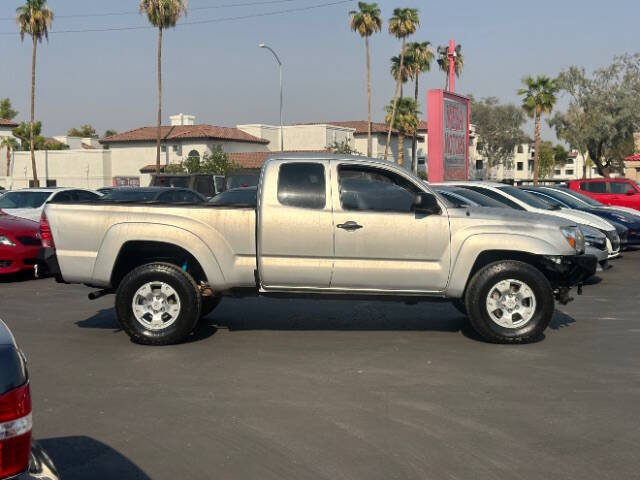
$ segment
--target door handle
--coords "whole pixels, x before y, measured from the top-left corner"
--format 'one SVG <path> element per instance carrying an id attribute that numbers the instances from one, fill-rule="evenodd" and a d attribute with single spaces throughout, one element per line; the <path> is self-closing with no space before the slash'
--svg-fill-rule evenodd
<path id="1" fill-rule="evenodd" d="M 358 224 L 354 221 L 348 221 L 342 224 L 338 224 L 337 227 L 348 231 L 354 231 L 363 228 L 363 226 Z"/>

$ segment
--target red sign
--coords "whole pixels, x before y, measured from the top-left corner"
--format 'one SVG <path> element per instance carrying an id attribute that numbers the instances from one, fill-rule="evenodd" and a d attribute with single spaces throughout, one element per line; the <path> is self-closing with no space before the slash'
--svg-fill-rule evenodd
<path id="1" fill-rule="evenodd" d="M 468 180 L 469 106 L 469 99 L 451 92 L 446 92 L 442 90 L 430 90 L 428 94 L 428 173 L 429 181 L 436 182 L 451 180 Z"/>

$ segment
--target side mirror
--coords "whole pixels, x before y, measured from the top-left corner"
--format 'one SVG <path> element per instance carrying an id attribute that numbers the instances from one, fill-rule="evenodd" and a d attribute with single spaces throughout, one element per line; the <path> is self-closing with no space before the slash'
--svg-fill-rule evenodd
<path id="1" fill-rule="evenodd" d="M 420 213 L 432 215 L 440 214 L 442 210 L 441 209 L 434 195 L 426 192 L 420 192 L 416 197 L 414 203 L 414 210 L 416 213 Z"/>
<path id="2" fill-rule="evenodd" d="M 630 190 L 627 190 L 626 195 L 631 196 L 636 194 L 636 191 L 632 189 L 628 189 Z"/>

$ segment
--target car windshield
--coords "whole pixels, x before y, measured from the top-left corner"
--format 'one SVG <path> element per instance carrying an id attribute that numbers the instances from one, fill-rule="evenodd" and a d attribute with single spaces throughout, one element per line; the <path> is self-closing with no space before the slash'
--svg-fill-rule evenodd
<path id="1" fill-rule="evenodd" d="M 565 205 L 569 208 L 582 209 L 586 207 L 585 203 L 577 198 L 555 190 L 549 189 L 542 189 L 536 191 L 544 195 L 547 195 L 552 198 Z"/>
<path id="2" fill-rule="evenodd" d="M 455 189 L 450 192 L 463 198 L 468 200 L 473 203 L 483 207 L 504 208 L 505 205 L 487 196 L 475 191 L 466 189 Z"/>
<path id="3" fill-rule="evenodd" d="M 570 189 L 560 187 L 559 190 L 575 198 L 579 201 L 581 201 L 591 206 L 596 207 L 603 207 L 602 203 L 588 196 Z"/>
<path id="4" fill-rule="evenodd" d="M 231 190 L 223 192 L 210 200 L 209 203 L 217 205 L 248 205 L 255 206 L 257 203 L 257 189 L 241 189 L 239 190 Z"/>
<path id="5" fill-rule="evenodd" d="M 40 208 L 50 196 L 52 192 L 32 192 L 24 191 L 22 192 L 8 192 L 0 196 L 0 208 L 10 209 L 13 208 Z"/>
<path id="6" fill-rule="evenodd" d="M 553 206 L 541 199 L 533 195 L 518 188 L 511 186 L 501 186 L 496 188 L 507 194 L 532 207 L 547 210 L 556 210 L 560 207 Z"/>
<path id="7" fill-rule="evenodd" d="M 144 190 L 124 189 L 122 190 L 115 190 L 102 197 L 102 200 L 107 201 L 137 202 L 141 202 L 150 201 L 154 200 L 158 193 L 158 191 L 148 190 Z"/>

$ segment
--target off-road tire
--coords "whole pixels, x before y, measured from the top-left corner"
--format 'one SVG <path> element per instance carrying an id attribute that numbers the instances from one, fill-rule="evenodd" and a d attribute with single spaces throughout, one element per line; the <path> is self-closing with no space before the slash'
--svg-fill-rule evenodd
<path id="1" fill-rule="evenodd" d="M 219 304 L 223 297 L 217 296 L 202 296 L 202 301 L 201 305 L 200 318 L 202 318 L 206 316 L 214 310 Z"/>
<path id="2" fill-rule="evenodd" d="M 475 331 L 488 341 L 494 343 L 526 343 L 538 339 L 549 324 L 553 316 L 555 301 L 552 287 L 546 277 L 536 268 L 526 263 L 518 261 L 501 261 L 487 265 L 476 273 L 469 283 L 465 293 L 465 304 L 469 319 Z M 499 282 L 508 279 L 513 279 L 521 281 L 528 285 L 535 295 L 536 307 L 532 318 L 519 328 L 506 328 L 493 321 L 490 316 L 486 304 L 486 300 L 490 290 Z"/>
<path id="3" fill-rule="evenodd" d="M 173 264 L 165 263 L 150 263 L 136 268 L 126 275 L 119 285 L 116 294 L 115 306 L 118 319 L 123 329 L 135 343 L 147 345 L 166 345 L 180 343 L 192 332 L 200 317 L 201 303 L 201 296 L 197 284 L 189 274 Z M 149 282 L 163 282 L 171 286 L 178 294 L 180 301 L 180 311 L 174 323 L 166 328 L 159 330 L 152 330 L 147 328 L 137 320 L 133 312 L 132 304 L 134 295 L 141 286 Z"/>

